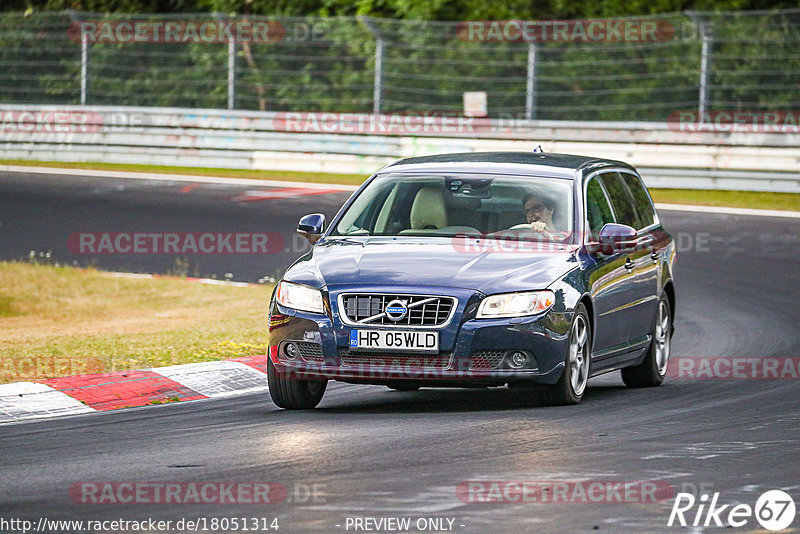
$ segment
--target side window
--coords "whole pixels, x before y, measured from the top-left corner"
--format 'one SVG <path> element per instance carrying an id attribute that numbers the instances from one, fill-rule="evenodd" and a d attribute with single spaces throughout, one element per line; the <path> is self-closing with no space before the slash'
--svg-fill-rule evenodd
<path id="1" fill-rule="evenodd" d="M 620 173 L 633 196 L 640 221 L 641 226 L 636 230 L 652 225 L 655 221 L 655 214 L 649 194 L 641 182 L 640 178 L 630 173 Z"/>
<path id="2" fill-rule="evenodd" d="M 606 188 L 617 219 L 618 223 L 627 225 L 637 229 L 642 228 L 642 226 L 634 206 L 634 200 L 618 172 L 609 172 L 601 175 L 602 181 Z"/>
<path id="3" fill-rule="evenodd" d="M 597 178 L 592 178 L 587 185 L 586 200 L 586 210 L 588 223 L 590 232 L 595 236 L 599 235 L 600 231 L 605 224 L 615 222 L 612 212 L 605 194 L 599 181 Z"/>

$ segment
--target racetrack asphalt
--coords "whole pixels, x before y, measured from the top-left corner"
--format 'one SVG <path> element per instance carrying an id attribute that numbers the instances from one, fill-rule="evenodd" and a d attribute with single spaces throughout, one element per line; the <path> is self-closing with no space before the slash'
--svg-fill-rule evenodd
<path id="1" fill-rule="evenodd" d="M 380 387 L 332 383 L 317 410 L 293 413 L 277 409 L 264 393 L 22 423 L 0 428 L 0 519 L 94 520 L 187 519 L 278 518 L 279 532 L 351 532 L 354 518 L 453 519 L 451 532 L 674 532 L 680 529 L 666 526 L 673 502 L 581 502 L 573 493 L 568 502 L 476 502 L 482 494 L 463 495 L 464 483 L 524 482 L 541 487 L 547 482 L 651 481 L 676 491 L 719 493 L 719 504 L 754 503 L 766 489 L 786 490 L 800 504 L 798 456 L 800 452 L 800 379 L 712 379 L 670 378 L 659 388 L 635 390 L 625 388 L 616 372 L 591 380 L 582 404 L 571 407 L 526 406 L 512 390 L 434 390 L 403 393 Z M 273 255 L 189 255 L 193 275 L 222 277 L 227 271 L 243 282 L 277 275 L 303 250 L 292 239 L 298 217 L 317 210 L 332 216 L 347 194 L 306 194 L 248 202 L 235 199 L 254 187 L 155 182 L 0 173 L 0 255 L 2 259 L 27 258 L 29 251 L 49 251 L 57 261 L 125 271 L 168 272 L 176 261 L 169 255 L 82 255 L 69 252 L 68 236 L 82 232 L 277 232 L 288 245 Z M 794 219 L 661 210 L 664 226 L 676 237 L 679 250 L 676 268 L 678 301 L 672 358 L 798 358 L 800 346 L 800 308 L 796 304 L 800 282 L 800 239 Z M 125 482 L 194 483 L 272 483 L 287 490 L 286 498 L 268 504 L 195 502 L 121 503 L 90 504 L 78 490 L 91 483 L 114 488 Z M 752 517 L 740 532 L 762 529 Z M 217 526 L 216 532 L 243 531 Z M 692 522 L 697 506 L 685 517 Z"/>

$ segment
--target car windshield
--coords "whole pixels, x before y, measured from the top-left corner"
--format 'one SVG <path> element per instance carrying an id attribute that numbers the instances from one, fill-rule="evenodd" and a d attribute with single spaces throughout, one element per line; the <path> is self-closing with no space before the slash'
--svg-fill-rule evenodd
<path id="1" fill-rule="evenodd" d="M 421 175 L 387 174 L 376 177 L 358 196 L 343 215 L 331 235 L 350 236 L 385 236 L 406 235 L 451 237 L 462 235 L 487 235 L 498 238 L 511 239 L 564 241 L 570 237 L 572 230 L 572 185 L 570 180 L 533 177 L 482 175 Z"/>

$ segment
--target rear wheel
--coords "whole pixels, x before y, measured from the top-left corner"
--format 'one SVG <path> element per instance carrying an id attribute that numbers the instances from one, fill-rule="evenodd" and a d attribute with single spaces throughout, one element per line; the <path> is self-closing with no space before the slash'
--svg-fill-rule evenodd
<path id="1" fill-rule="evenodd" d="M 313 409 L 320 403 L 327 386 L 327 380 L 314 380 L 296 379 L 284 374 L 279 374 L 268 356 L 267 361 L 267 369 L 269 392 L 274 403 L 279 407 L 286 409 Z"/>
<path id="2" fill-rule="evenodd" d="M 569 343 L 565 360 L 565 368 L 558 382 L 545 390 L 545 399 L 548 403 L 556 405 L 573 405 L 579 403 L 583 396 L 588 379 L 589 373 L 591 345 L 591 332 L 588 314 L 585 307 L 581 302 L 576 308 L 569 336 Z"/>
<path id="3" fill-rule="evenodd" d="M 661 385 L 666 375 L 670 354 L 672 322 L 670 306 L 666 296 L 662 296 L 658 306 L 658 312 L 650 346 L 643 362 L 636 366 L 622 368 L 621 373 L 623 381 L 628 387 L 649 387 Z"/>

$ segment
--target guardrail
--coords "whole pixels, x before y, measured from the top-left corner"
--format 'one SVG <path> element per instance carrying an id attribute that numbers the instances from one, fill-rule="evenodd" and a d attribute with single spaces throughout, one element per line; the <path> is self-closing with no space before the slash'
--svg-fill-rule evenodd
<path id="1" fill-rule="evenodd" d="M 800 192 L 800 133 L 767 133 L 681 129 L 681 125 L 651 122 L 596 122 L 511 120 L 434 116 L 264 112 L 165 108 L 0 105 L 0 158 L 43 161 L 135 163 L 197 167 L 351 173 L 369 175 L 383 165 L 399 158 L 448 152 L 531 150 L 539 144 L 548 152 L 572 153 L 624 160 L 638 167 L 650 187 Z"/>

